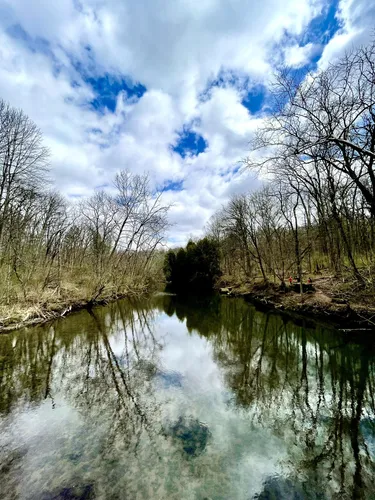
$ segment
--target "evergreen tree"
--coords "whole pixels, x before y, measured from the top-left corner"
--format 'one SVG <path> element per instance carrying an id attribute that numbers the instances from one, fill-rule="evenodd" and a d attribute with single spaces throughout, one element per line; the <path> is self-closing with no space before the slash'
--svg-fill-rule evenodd
<path id="1" fill-rule="evenodd" d="M 215 283 L 221 274 L 219 249 L 217 243 L 208 238 L 203 238 L 197 242 L 189 241 L 185 249 L 181 248 L 175 253 L 173 250 L 168 252 L 165 259 L 164 268 L 166 279 L 170 282 L 171 288 L 177 291 L 191 290 L 200 291 L 208 291 L 214 288 Z"/>

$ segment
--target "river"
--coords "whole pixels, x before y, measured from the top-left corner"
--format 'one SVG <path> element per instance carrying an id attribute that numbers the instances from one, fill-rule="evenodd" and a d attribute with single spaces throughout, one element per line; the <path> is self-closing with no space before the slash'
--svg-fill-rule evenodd
<path id="1" fill-rule="evenodd" d="M 375 351 L 371 347 L 346 342 L 338 332 L 318 326 L 307 327 L 275 314 L 261 312 L 241 299 L 213 297 L 183 299 L 162 294 L 139 302 L 123 300 L 89 312 L 85 310 L 47 325 L 0 336 L 0 496 L 1 500 L 102 499 L 203 500 L 375 498 Z"/>

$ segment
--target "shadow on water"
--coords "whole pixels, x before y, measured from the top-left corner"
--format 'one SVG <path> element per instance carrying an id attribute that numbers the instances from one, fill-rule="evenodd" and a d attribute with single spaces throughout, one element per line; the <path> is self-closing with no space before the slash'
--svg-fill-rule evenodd
<path id="1" fill-rule="evenodd" d="M 375 498 L 375 402 L 374 397 L 375 353 L 371 347 L 345 343 L 336 332 L 319 327 L 307 328 L 277 315 L 258 311 L 240 299 L 227 299 L 216 296 L 184 298 L 160 294 L 151 300 L 138 302 L 120 301 L 107 307 L 78 313 L 45 327 L 24 330 L 0 338 L 0 476 L 4 498 L 82 499 L 101 498 L 240 498 L 279 499 Z M 200 350 L 189 351 L 188 367 L 182 374 L 173 364 L 166 366 L 166 352 L 178 352 L 179 338 L 173 331 L 181 327 L 188 342 L 204 341 L 200 346 L 208 345 L 206 364 L 213 363 L 220 370 L 210 384 L 222 377 L 220 389 L 224 406 L 219 408 L 214 388 L 195 401 L 189 385 L 190 378 L 200 378 Z M 280 441 L 284 455 L 273 471 L 267 472 L 256 487 L 247 480 L 252 466 L 239 478 L 237 468 L 228 466 L 230 459 L 235 464 L 251 453 L 254 446 L 247 440 L 254 435 L 267 447 L 272 438 Z M 188 410 L 200 406 L 209 423 Z M 235 423 L 221 431 L 226 421 Z"/>

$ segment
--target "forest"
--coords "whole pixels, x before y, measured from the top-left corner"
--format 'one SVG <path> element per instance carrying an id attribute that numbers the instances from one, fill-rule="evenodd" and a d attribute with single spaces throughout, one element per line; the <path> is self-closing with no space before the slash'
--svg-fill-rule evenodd
<path id="1" fill-rule="evenodd" d="M 373 294 L 375 290 L 375 43 L 374 39 L 369 45 L 353 50 L 337 61 L 308 75 L 284 69 L 275 76 L 270 91 L 268 109 L 263 112 L 260 126 L 251 141 L 249 155 L 243 162 L 243 168 L 258 175 L 263 184 L 260 190 L 233 196 L 211 219 L 202 240 L 188 243 L 186 249 L 173 249 L 164 256 L 160 248 L 169 226 L 167 205 L 163 203 L 162 192 L 152 190 L 148 174 L 139 175 L 124 169 L 116 174 L 109 189 L 96 191 L 89 197 L 78 201 L 64 198 L 58 191 L 51 189 L 49 165 L 50 153 L 36 124 L 22 111 L 0 100 L 0 313 L 2 324 L 39 315 L 48 317 L 50 311 L 81 300 L 92 303 L 98 300 L 145 293 L 167 279 L 175 289 L 211 289 L 218 283 L 250 283 L 256 280 L 284 284 L 292 275 L 301 283 L 309 276 L 329 275 L 340 279 L 349 291 L 360 290 Z"/>
<path id="2" fill-rule="evenodd" d="M 375 288 L 375 174 L 374 170 L 375 150 L 375 40 L 368 45 L 352 51 L 326 68 L 300 76 L 297 71 L 283 70 L 276 75 L 271 90 L 270 107 L 250 144 L 249 156 L 243 161 L 243 167 L 259 175 L 264 182 L 261 190 L 232 197 L 212 218 L 207 229 L 207 235 L 220 246 L 222 277 L 229 282 L 251 281 L 256 278 L 283 284 L 291 275 L 301 282 L 310 276 L 329 275 L 346 283 L 348 290 L 364 290 L 372 294 Z"/>
<path id="3" fill-rule="evenodd" d="M 63 197 L 58 191 L 51 189 L 49 164 L 50 153 L 43 143 L 42 133 L 31 119 L 19 110 L 0 99 L 0 317 L 2 326 L 17 321 L 24 321 L 34 316 L 49 317 L 55 309 L 63 313 L 78 301 L 93 303 L 99 299 L 113 298 L 124 295 L 138 295 L 154 288 L 163 277 L 158 246 L 163 239 L 168 225 L 167 213 L 169 207 L 162 202 L 162 193 L 152 191 L 148 175 L 138 175 L 125 170 L 118 172 L 115 176 L 109 190 L 97 190 L 89 197 L 77 202 Z"/>

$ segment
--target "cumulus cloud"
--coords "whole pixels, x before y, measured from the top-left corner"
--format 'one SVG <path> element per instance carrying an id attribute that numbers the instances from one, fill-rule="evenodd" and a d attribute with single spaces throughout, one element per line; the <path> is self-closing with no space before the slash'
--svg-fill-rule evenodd
<path id="1" fill-rule="evenodd" d="M 371 37 L 375 36 L 375 3 L 364 0 L 340 0 L 337 11 L 336 17 L 340 25 L 340 28 L 325 47 L 319 63 L 320 67 L 326 67 L 328 63 L 342 56 L 346 51 L 350 51 L 354 47 L 368 43 Z"/>
<path id="2" fill-rule="evenodd" d="M 171 183 L 182 187 L 178 190 L 169 189 L 164 195 L 166 202 L 171 203 L 170 219 L 173 224 L 170 241 L 184 243 L 190 235 L 198 236 L 209 218 L 232 194 L 256 186 L 255 179 L 238 168 L 238 163 L 247 153 L 249 140 L 262 117 L 262 110 L 253 112 L 243 99 L 258 84 L 266 85 L 271 74 L 275 51 L 282 51 L 288 64 L 294 67 L 302 66 L 316 54 L 317 45 L 305 40 L 309 23 L 324 10 L 325 0 L 266 0 L 259 2 L 204 0 L 194 1 L 140 0 L 136 2 L 129 0 L 73 0 L 26 2 L 22 0 L 3 0 L 0 6 L 0 96 L 26 112 L 41 128 L 52 153 L 52 173 L 56 186 L 67 196 L 85 196 L 98 186 L 108 185 L 118 169 L 127 168 L 134 172 L 149 172 L 153 184 L 160 187 Z M 331 58 L 351 41 L 364 39 L 370 31 L 370 17 L 374 18 L 373 7 L 361 0 L 354 2 L 343 0 L 339 5 L 340 29 L 324 49 L 321 64 Z M 206 148 L 198 154 L 179 155 L 176 148 L 183 130 L 190 130 L 205 139 Z M 95 104 L 103 91 L 94 84 L 101 77 L 109 77 L 107 93 L 111 94 L 111 80 L 125 81 L 129 84 L 115 91 L 113 108 Z M 146 90 L 139 94 L 132 92 L 132 85 L 141 83 Z M 294 42 L 285 47 L 285 34 Z"/>
<path id="3" fill-rule="evenodd" d="M 312 59 L 320 50 L 320 46 L 312 43 L 308 43 L 304 46 L 294 45 L 285 47 L 284 51 L 285 63 L 288 67 L 296 68 L 300 68 L 310 63 Z"/>

